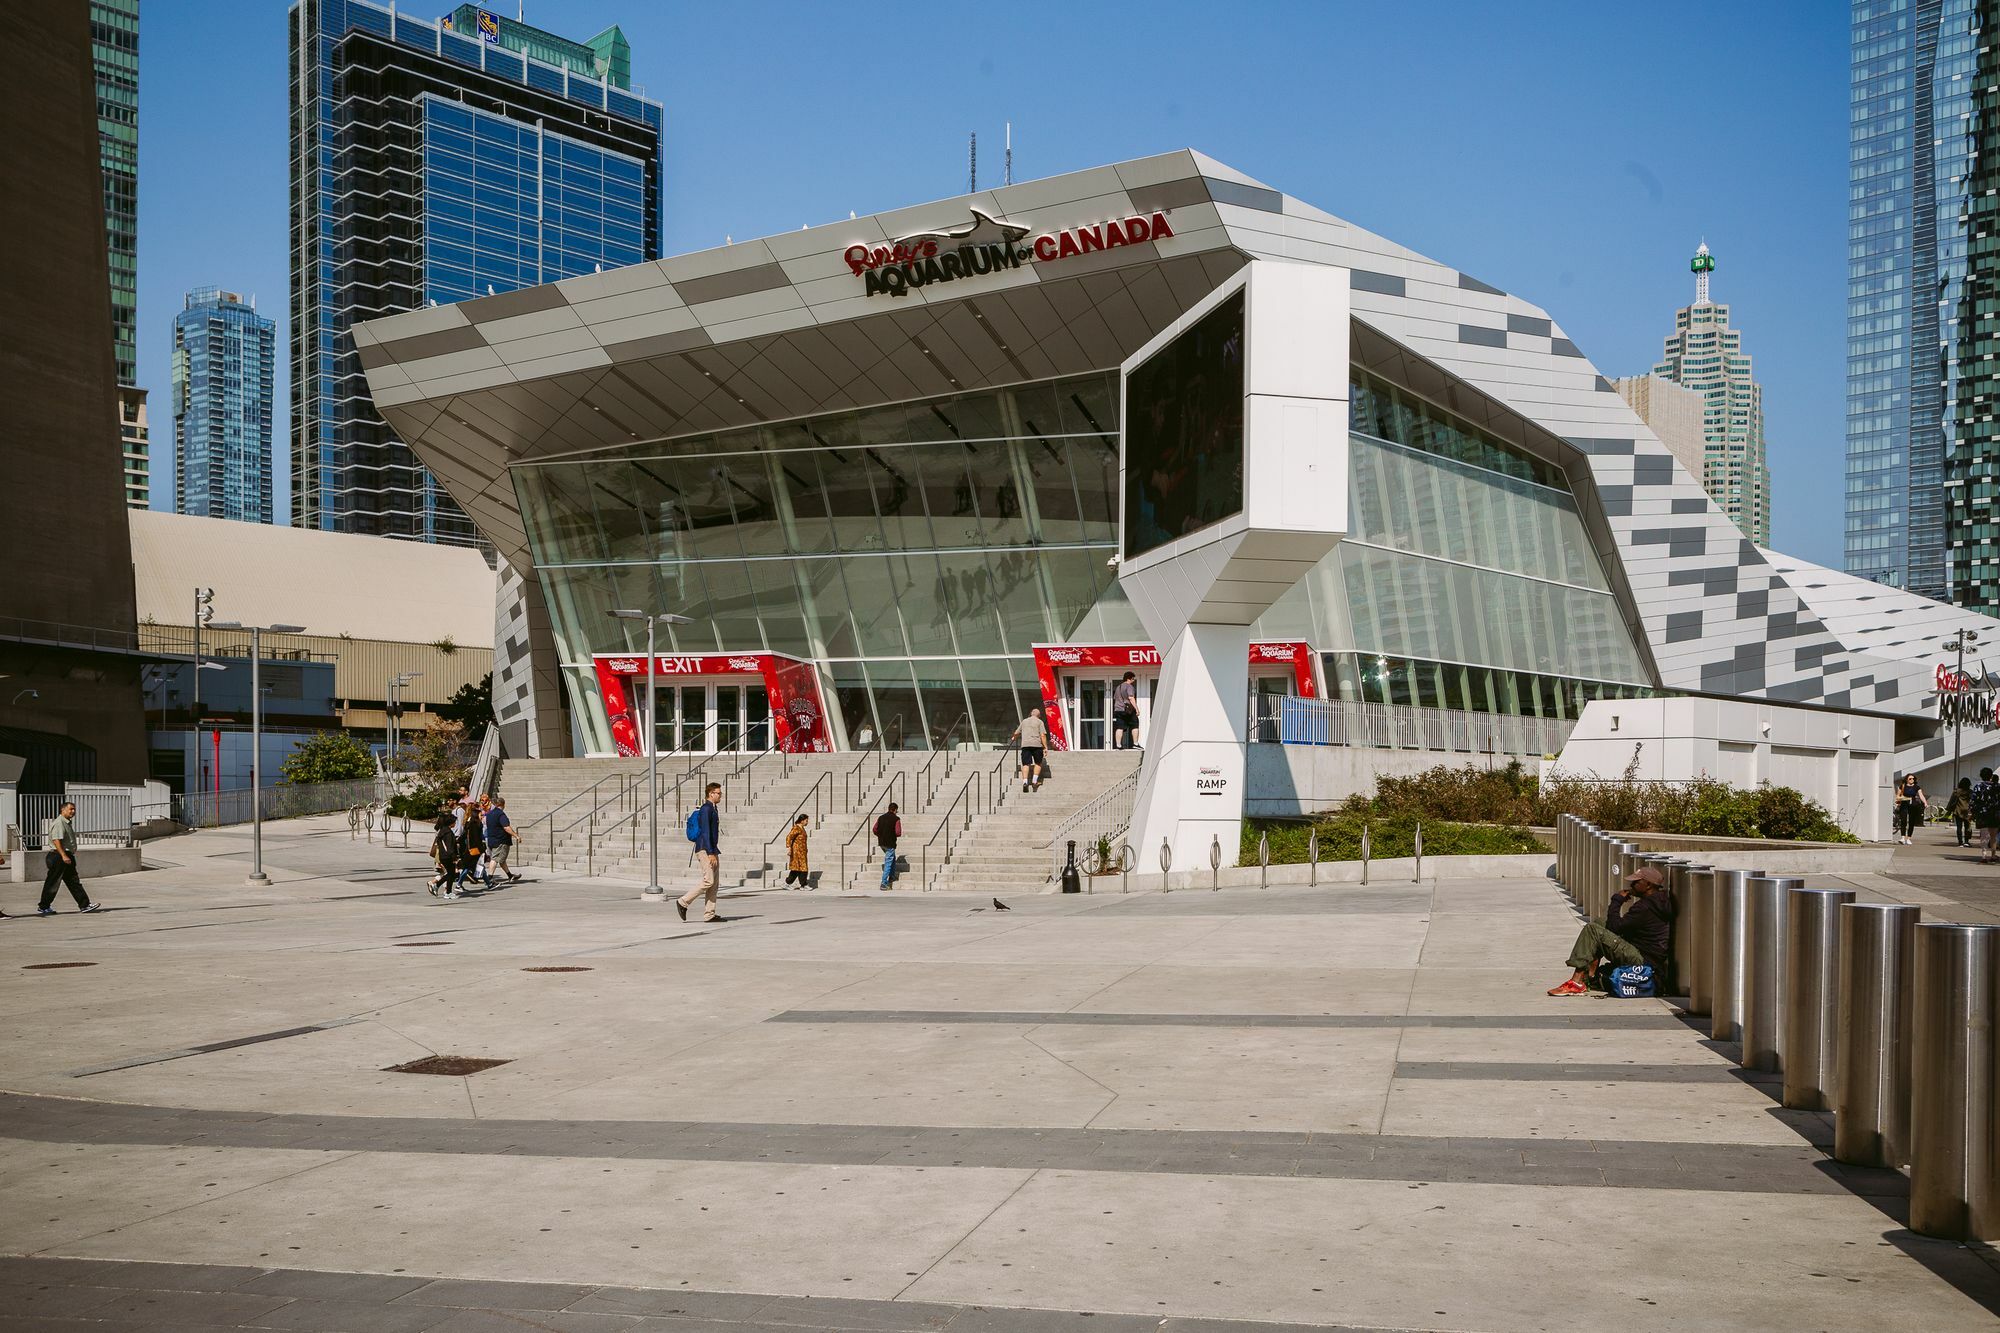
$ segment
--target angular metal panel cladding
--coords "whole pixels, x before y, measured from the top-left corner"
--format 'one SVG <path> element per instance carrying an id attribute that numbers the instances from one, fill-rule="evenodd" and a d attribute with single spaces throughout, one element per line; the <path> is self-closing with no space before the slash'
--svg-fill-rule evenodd
<path id="1" fill-rule="evenodd" d="M 1851 1164 L 1894 1168 L 1908 1161 L 1916 932 L 1921 910 L 1908 905 L 1848 903 L 1838 909 L 1839 952 L 1836 1055 L 1833 1100 L 1836 1160 Z"/>
<path id="2" fill-rule="evenodd" d="M 1789 897 L 1783 968 L 1783 1033 L 1780 1045 L 1784 1053 L 1783 1104 L 1791 1109 L 1830 1110 L 1835 1082 L 1838 995 L 1839 909 L 1855 900 L 1852 890 L 1794 889 Z"/>
<path id="3" fill-rule="evenodd" d="M 1920 1233 L 1963 1241 L 2000 1239 L 2000 1124 L 1996 1124 L 1996 1019 L 2000 1012 L 2000 927 L 1924 923 L 1916 927 L 1910 1163 L 1910 1228 Z"/>
<path id="4" fill-rule="evenodd" d="M 1672 886 L 1678 911 L 1672 933 L 1673 993 L 1687 996 L 1687 1012 L 1699 1015 L 1708 1013 L 1706 998 L 1697 998 L 1705 983 L 1703 976 L 1714 882 L 1712 867 L 1684 864 L 1675 868 Z"/>
<path id="5" fill-rule="evenodd" d="M 1791 890 L 1805 887 L 1802 879 L 1752 875 L 1746 881 L 1747 912 L 1745 933 L 1740 1066 L 1764 1072 L 1781 1072 L 1784 1065 L 1783 1036 L 1784 1010 L 1783 966 Z"/>
<path id="6" fill-rule="evenodd" d="M 1715 1041 L 1742 1042 L 1742 1013 L 1744 1005 L 1744 966 L 1748 919 L 1748 899 L 1747 884 L 1752 872 L 1740 870 L 1719 870 L 1715 872 L 1715 908 L 1710 921 L 1711 1036 Z"/>

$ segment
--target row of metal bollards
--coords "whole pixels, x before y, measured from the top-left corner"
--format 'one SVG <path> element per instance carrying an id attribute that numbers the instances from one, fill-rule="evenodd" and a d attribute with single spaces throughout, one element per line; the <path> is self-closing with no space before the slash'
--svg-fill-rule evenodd
<path id="1" fill-rule="evenodd" d="M 1856 903 L 1851 890 L 1807 889 L 1802 879 L 1741 870 L 1721 870 L 1639 848 L 1577 817 L 1564 815 L 1557 825 L 1557 879 L 1586 917 L 1601 921 L 1621 881 L 1644 864 L 1658 865 L 1678 906 L 1669 971 L 1660 993 L 1685 995 L 1688 1013 L 1708 1018 L 1712 1038 L 1741 1045 L 1741 1066 L 1781 1074 L 1785 1107 L 1834 1113 L 1836 1160 L 1857 1165 L 1910 1169 L 1910 1227 L 1919 1233 L 1959 1240 L 2000 1240 L 2000 1035 L 2000 927 L 1923 922 L 1916 906 Z"/>

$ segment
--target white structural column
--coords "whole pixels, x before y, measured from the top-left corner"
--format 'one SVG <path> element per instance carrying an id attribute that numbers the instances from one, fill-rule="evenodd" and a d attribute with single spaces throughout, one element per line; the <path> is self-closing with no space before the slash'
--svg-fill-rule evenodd
<path id="1" fill-rule="evenodd" d="M 1242 511 L 1122 562 L 1120 581 L 1163 658 L 1134 810 L 1132 842 L 1144 867 L 1153 868 L 1163 841 L 1171 846 L 1174 870 L 1208 870 L 1212 846 L 1220 844 L 1223 866 L 1236 864 L 1243 810 L 1248 698 L 1248 652 L 1251 624 L 1329 552 L 1346 532 L 1349 411 L 1349 275 L 1346 269 L 1258 260 L 1156 337 L 1122 366 L 1127 398 L 1120 422 L 1131 422 L 1129 376 L 1223 302 L 1245 293 L 1244 495 Z M 1121 495 L 1128 464 L 1121 432 Z"/>

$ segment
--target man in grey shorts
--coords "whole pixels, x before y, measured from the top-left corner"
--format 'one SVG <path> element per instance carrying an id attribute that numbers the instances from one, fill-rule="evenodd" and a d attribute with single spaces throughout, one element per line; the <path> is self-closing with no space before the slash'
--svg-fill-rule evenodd
<path id="1" fill-rule="evenodd" d="M 1042 707 L 1038 705 L 1021 722 L 1010 739 L 1018 739 L 1020 746 L 1020 772 L 1023 793 L 1039 788 L 1044 772 L 1044 754 L 1048 737 L 1048 731 Z"/>

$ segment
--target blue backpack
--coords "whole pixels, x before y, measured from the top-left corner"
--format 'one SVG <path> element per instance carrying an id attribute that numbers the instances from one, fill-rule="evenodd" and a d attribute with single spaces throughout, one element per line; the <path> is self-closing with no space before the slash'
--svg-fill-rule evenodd
<path id="1" fill-rule="evenodd" d="M 703 807 L 698 806 L 688 814 L 685 827 L 687 840 L 691 843 L 698 843 L 701 835 L 700 828 L 700 819 Z"/>
<path id="2" fill-rule="evenodd" d="M 1655 996 L 1655 981 L 1653 969 L 1647 964 L 1611 968 L 1606 978 L 1606 993 L 1613 998 L 1639 998 Z"/>

